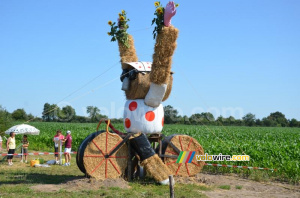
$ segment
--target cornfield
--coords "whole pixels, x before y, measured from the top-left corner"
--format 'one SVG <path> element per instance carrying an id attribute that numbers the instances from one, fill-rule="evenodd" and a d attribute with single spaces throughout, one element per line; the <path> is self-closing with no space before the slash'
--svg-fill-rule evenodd
<path id="1" fill-rule="evenodd" d="M 198 140 L 203 147 L 205 152 L 211 155 L 217 155 L 221 153 L 224 155 L 241 155 L 245 154 L 250 156 L 250 161 L 240 162 L 225 161 L 219 162 L 207 162 L 213 163 L 259 167 L 264 167 L 279 170 L 272 173 L 268 173 L 270 176 L 280 180 L 287 181 L 294 183 L 299 183 L 300 179 L 300 128 L 288 128 L 242 127 L 208 126 L 180 125 L 165 125 L 163 132 L 166 136 L 173 134 L 185 134 L 193 137 Z M 53 151 L 53 137 L 59 128 L 65 134 L 66 130 L 71 130 L 73 139 L 72 150 L 76 151 L 85 137 L 91 133 L 96 131 L 97 124 L 93 123 L 88 123 L 84 124 L 78 123 L 56 123 L 35 122 L 29 123 L 37 128 L 41 131 L 40 136 L 29 136 L 30 146 L 29 150 L 46 151 Z M 242 170 L 227 168 L 218 168 L 218 172 L 230 172 L 251 174 L 261 170 Z M 114 127 L 121 131 L 125 131 L 122 124 L 116 124 Z M 204 171 L 215 171 L 216 167 L 205 167 Z M 21 136 L 17 136 L 16 140 L 21 142 Z M 104 124 L 101 129 L 104 129 Z"/>

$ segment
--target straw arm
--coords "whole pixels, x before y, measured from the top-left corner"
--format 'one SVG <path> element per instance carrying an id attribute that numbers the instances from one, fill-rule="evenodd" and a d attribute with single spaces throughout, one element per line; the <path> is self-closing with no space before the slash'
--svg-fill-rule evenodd
<path id="1" fill-rule="evenodd" d="M 136 50 L 134 44 L 134 40 L 132 36 L 130 35 L 128 35 L 128 41 L 129 47 L 125 46 L 122 42 L 118 41 L 119 51 L 120 53 L 121 63 L 128 62 L 137 62 L 138 60 L 136 53 Z M 126 65 L 122 65 L 122 69 L 128 69 Z"/>
<path id="2" fill-rule="evenodd" d="M 150 82 L 151 82 L 149 91 L 145 98 L 145 104 L 152 107 L 158 107 L 161 102 L 166 100 L 170 94 L 172 86 L 171 65 L 172 67 L 172 57 L 176 48 L 176 42 L 178 35 L 178 30 L 172 26 L 168 27 L 164 27 L 158 34 L 157 39 L 156 37 L 155 51 L 153 55 L 153 60 L 152 69 L 150 75 Z"/>

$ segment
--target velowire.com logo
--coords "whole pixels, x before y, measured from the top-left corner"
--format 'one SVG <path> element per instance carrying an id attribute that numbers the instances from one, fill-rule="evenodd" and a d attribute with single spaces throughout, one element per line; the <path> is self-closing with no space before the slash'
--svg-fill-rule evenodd
<path id="1" fill-rule="evenodd" d="M 191 163 L 194 157 L 194 155 L 197 161 L 250 161 L 250 156 L 248 155 L 224 155 L 221 153 L 218 155 L 210 155 L 206 153 L 205 154 L 205 155 L 195 155 L 195 151 L 181 151 L 177 159 L 176 163 Z"/>

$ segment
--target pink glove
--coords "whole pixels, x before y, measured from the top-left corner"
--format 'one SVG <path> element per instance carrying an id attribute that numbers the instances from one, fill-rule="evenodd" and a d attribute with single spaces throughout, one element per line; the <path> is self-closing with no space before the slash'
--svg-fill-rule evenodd
<path id="1" fill-rule="evenodd" d="M 174 2 L 172 1 L 171 1 L 166 5 L 164 13 L 164 25 L 168 27 L 171 25 L 171 19 L 176 13 L 176 7 Z"/>

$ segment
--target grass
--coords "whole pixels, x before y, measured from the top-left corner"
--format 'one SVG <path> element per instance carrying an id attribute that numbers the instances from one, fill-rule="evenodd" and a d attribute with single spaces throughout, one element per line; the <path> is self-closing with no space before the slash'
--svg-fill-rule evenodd
<path id="1" fill-rule="evenodd" d="M 240 185 L 236 185 L 235 188 L 241 190 L 242 188 L 242 186 Z"/>
<path id="2" fill-rule="evenodd" d="M 144 182 L 137 181 L 135 180 L 129 183 L 129 189 L 122 189 L 118 187 L 101 187 L 95 190 L 89 190 L 79 189 L 73 192 L 69 192 L 68 189 L 60 188 L 64 184 L 69 181 L 73 181 L 84 178 L 84 174 L 78 169 L 75 160 L 74 156 L 71 161 L 71 166 L 65 167 L 57 165 L 53 165 L 49 168 L 38 168 L 30 167 L 29 164 L 19 163 L 20 159 L 14 157 L 14 166 L 8 166 L 7 163 L 0 163 L 0 197 L 32 197 L 33 195 L 37 197 L 68 197 L 103 197 L 107 198 L 112 197 L 154 197 L 169 197 L 169 187 L 158 185 L 152 180 L 148 180 Z M 175 184 L 175 193 L 176 197 L 206 197 L 200 192 L 203 191 L 210 190 L 208 187 L 193 185 Z M 54 192 L 39 192 L 35 191 L 30 187 L 37 185 L 42 185 L 40 184 L 57 185 L 58 191 Z M 53 159 L 53 156 L 44 156 L 45 160 Z M 37 157 L 35 156 L 29 156 L 29 161 Z"/>
<path id="3" fill-rule="evenodd" d="M 229 190 L 231 189 L 230 185 L 223 185 L 219 186 L 220 189 Z"/>
<path id="4" fill-rule="evenodd" d="M 104 197 L 108 198 L 121 197 L 127 198 L 138 197 L 169 197 L 169 191 L 168 193 L 169 188 L 165 186 L 159 186 L 155 185 L 141 186 L 136 184 L 132 184 L 130 189 L 119 189 L 111 188 L 94 190 L 86 191 L 85 190 L 73 192 L 69 192 L 65 190 L 61 190 L 57 192 L 35 192 L 34 190 L 30 189 L 30 185 L 16 185 L 12 186 L 0 187 L 0 192 L 1 190 L 0 196 L 7 197 L 13 197 L 11 198 L 20 197 L 32 197 L 33 193 L 37 197 L 51 197 L 55 198 L 60 197 Z M 207 197 L 202 194 L 196 189 L 190 190 L 189 185 L 180 185 L 175 187 L 175 193 L 176 197 L 186 198 L 191 197 Z"/>

